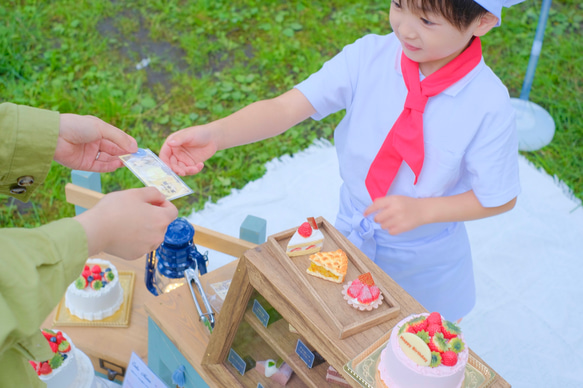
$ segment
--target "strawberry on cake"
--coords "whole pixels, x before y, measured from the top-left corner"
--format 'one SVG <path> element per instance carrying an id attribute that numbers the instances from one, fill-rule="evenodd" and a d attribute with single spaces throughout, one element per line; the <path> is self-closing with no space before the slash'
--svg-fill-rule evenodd
<path id="1" fill-rule="evenodd" d="M 67 335 L 60 331 L 55 331 L 48 329 L 42 329 L 41 331 L 51 347 L 54 356 L 49 360 L 39 362 L 29 361 L 41 380 L 47 385 L 47 388 L 96 388 L 100 386 L 95 378 L 95 371 L 88 356 L 75 347 L 72 341 Z"/>
<path id="2" fill-rule="evenodd" d="M 311 254 L 318 252 L 322 249 L 324 236 L 318 228 L 317 224 L 314 218 L 310 217 L 307 222 L 303 223 L 294 234 L 288 243 L 286 252 L 289 257 Z"/>

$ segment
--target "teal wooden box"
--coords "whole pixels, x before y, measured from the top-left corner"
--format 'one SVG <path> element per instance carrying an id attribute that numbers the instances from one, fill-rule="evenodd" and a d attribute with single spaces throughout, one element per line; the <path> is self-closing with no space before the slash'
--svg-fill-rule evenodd
<path id="1" fill-rule="evenodd" d="M 177 386 L 172 383 L 172 374 L 182 365 L 185 369 L 185 383 L 184 388 L 205 388 L 209 387 L 208 385 L 188 362 L 166 335 L 149 316 L 148 318 L 148 367 L 165 383 L 170 387 Z"/>

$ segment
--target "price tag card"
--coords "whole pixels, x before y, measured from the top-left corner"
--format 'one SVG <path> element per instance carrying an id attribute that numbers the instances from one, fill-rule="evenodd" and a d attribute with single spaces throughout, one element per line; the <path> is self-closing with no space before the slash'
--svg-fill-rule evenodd
<path id="1" fill-rule="evenodd" d="M 157 376 L 152 371 L 134 352 L 132 352 L 128 368 L 125 374 L 122 388 L 167 388 L 166 384 Z"/>
<path id="2" fill-rule="evenodd" d="M 313 353 L 302 341 L 298 339 L 296 346 L 295 352 L 300 358 L 306 364 L 308 368 L 312 368 L 314 363 L 315 357 Z"/>
<path id="3" fill-rule="evenodd" d="M 269 321 L 270 317 L 268 313 L 259 302 L 255 299 L 254 299 L 252 311 L 263 325 L 263 326 L 267 328 Z"/>
<path id="4" fill-rule="evenodd" d="M 245 372 L 254 367 L 254 360 L 247 356 L 248 362 L 240 356 L 231 348 L 229 353 L 228 360 L 239 373 L 243 376 Z"/>

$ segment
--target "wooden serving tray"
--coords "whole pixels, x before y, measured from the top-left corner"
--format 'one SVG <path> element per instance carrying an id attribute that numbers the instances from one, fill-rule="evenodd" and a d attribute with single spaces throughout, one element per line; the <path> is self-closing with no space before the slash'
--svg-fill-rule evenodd
<path id="1" fill-rule="evenodd" d="M 361 311 L 351 306 L 344 300 L 342 291 L 344 284 L 350 283 L 363 273 L 371 272 L 375 281 L 375 271 L 369 265 L 375 265 L 370 260 L 327 221 L 319 216 L 316 220 L 318 227 L 324 235 L 324 239 L 322 251 L 334 251 L 340 248 L 346 253 L 348 260 L 348 269 L 343 283 L 336 283 L 309 275 L 306 271 L 310 264 L 309 255 L 290 257 L 286 254 L 286 248 L 289 241 L 297 229 L 291 229 L 268 237 L 268 243 L 275 256 L 300 279 L 323 312 L 323 316 L 329 320 L 337 330 L 338 338 L 343 339 L 347 338 L 393 318 L 399 314 L 400 307 L 382 283 L 375 283 L 381 291 L 384 299 L 378 308 L 368 311 Z"/>

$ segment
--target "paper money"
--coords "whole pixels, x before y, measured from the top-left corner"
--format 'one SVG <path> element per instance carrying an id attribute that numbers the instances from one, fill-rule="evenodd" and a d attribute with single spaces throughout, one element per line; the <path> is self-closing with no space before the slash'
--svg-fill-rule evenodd
<path id="1" fill-rule="evenodd" d="M 181 178 L 170 169 L 165 163 L 160 160 L 156 154 L 149 149 L 138 148 L 138 152 L 120 156 L 120 158 L 126 167 L 127 167 L 147 186 L 152 186 L 157 188 L 165 195 L 168 200 L 173 200 L 193 193 L 193 190 L 186 185 Z"/>

